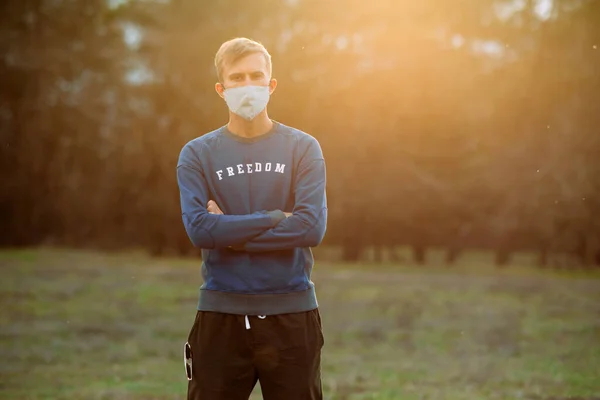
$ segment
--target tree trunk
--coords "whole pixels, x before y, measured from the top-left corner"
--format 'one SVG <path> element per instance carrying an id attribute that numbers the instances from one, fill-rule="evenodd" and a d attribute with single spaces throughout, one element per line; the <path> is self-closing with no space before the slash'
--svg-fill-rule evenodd
<path id="1" fill-rule="evenodd" d="M 455 265 L 456 262 L 461 252 L 461 249 L 456 246 L 452 245 L 447 249 L 446 253 L 445 260 L 446 265 L 450 266 L 451 265 Z"/>
<path id="2" fill-rule="evenodd" d="M 539 250 L 538 267 L 541 268 L 546 268 L 548 265 L 548 249 L 546 246 L 542 246 Z"/>
<path id="3" fill-rule="evenodd" d="M 498 267 L 503 267 L 507 266 L 510 260 L 510 252 L 506 247 L 502 246 L 503 247 L 498 248 L 495 254 L 495 265 Z"/>
<path id="4" fill-rule="evenodd" d="M 416 264 L 421 265 L 425 265 L 426 263 L 426 250 L 425 246 L 421 245 L 414 245 L 413 248 L 413 259 Z"/>

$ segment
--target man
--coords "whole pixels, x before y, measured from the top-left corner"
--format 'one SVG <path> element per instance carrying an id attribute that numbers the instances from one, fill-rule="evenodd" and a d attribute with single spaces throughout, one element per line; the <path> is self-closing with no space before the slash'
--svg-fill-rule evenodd
<path id="1" fill-rule="evenodd" d="M 245 38 L 237 38 L 224 43 L 216 53 L 215 62 L 218 79 L 215 88 L 229 108 L 229 121 L 227 125 L 186 143 L 180 154 L 177 170 L 184 227 L 192 243 L 202 249 L 202 277 L 197 314 L 189 335 L 186 350 L 191 362 L 187 363 L 189 400 L 247 400 L 258 380 L 265 400 L 322 399 L 320 368 L 321 349 L 324 343 L 314 284 L 311 280 L 313 257 L 310 247 L 320 245 L 326 230 L 327 214 L 325 161 L 318 141 L 310 135 L 270 119 L 265 108 L 278 82 L 272 78 L 271 56 L 261 44 Z"/>

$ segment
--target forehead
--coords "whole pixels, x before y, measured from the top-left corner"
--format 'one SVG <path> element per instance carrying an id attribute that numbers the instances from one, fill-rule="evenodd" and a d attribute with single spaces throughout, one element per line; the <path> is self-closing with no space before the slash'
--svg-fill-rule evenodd
<path id="1" fill-rule="evenodd" d="M 258 52 L 256 53 L 252 53 L 236 60 L 230 63 L 227 59 L 223 64 L 223 76 L 227 77 L 234 74 L 249 74 L 259 72 L 263 72 L 267 76 L 269 75 L 267 62 L 264 55 Z"/>

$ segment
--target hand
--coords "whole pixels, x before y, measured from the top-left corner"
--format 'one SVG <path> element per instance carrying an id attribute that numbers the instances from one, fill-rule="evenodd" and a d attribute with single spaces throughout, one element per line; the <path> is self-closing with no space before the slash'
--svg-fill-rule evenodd
<path id="1" fill-rule="evenodd" d="M 207 204 L 207 210 L 208 210 L 210 214 L 218 214 L 222 215 L 224 214 L 215 201 L 211 200 L 209 200 Z M 243 249 L 243 245 L 242 248 L 232 246 L 228 246 L 227 248 L 233 250 L 239 250 Z"/>
<path id="2" fill-rule="evenodd" d="M 211 200 L 207 202 L 207 210 L 212 214 L 224 214 L 215 201 Z"/>
<path id="3" fill-rule="evenodd" d="M 284 213 L 287 219 L 288 216 L 289 217 L 293 215 L 292 213 L 284 212 Z"/>

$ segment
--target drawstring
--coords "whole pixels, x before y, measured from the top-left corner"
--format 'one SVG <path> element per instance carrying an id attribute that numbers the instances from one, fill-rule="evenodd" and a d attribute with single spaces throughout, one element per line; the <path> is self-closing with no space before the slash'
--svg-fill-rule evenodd
<path id="1" fill-rule="evenodd" d="M 245 325 L 247 330 L 251 329 L 250 323 L 249 320 L 248 315 L 245 315 Z M 259 315 L 258 318 L 261 319 L 265 319 L 266 317 L 266 315 Z"/>

